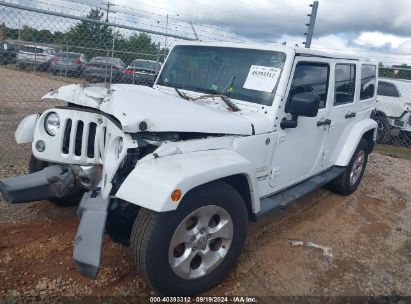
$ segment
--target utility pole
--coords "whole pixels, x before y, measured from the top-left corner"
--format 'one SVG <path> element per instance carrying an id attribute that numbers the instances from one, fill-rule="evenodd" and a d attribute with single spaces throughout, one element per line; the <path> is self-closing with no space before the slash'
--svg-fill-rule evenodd
<path id="1" fill-rule="evenodd" d="M 190 24 L 196 40 L 199 40 L 198 34 L 197 33 L 192 22 L 189 22 L 189 24 Z"/>
<path id="2" fill-rule="evenodd" d="M 165 59 L 167 51 L 167 44 L 168 32 L 169 16 L 167 13 L 166 18 L 166 30 L 165 34 L 164 49 L 164 55 L 163 53 L 164 58 L 163 60 Z"/>
<path id="3" fill-rule="evenodd" d="M 19 11 L 18 16 L 18 41 L 20 46 L 21 32 L 21 24 L 20 26 L 21 14 L 20 16 L 21 12 L 22 11 Z"/>
<path id="4" fill-rule="evenodd" d="M 167 44 L 168 31 L 169 17 L 169 16 L 167 13 L 166 18 L 166 25 L 165 34 L 166 32 L 165 39 L 165 48 Z"/>
<path id="5" fill-rule="evenodd" d="M 106 17 L 105 21 L 108 22 L 109 13 L 111 12 L 110 8 L 116 4 L 109 2 L 111 1 L 107 1 L 106 5 L 105 3 L 106 7 Z"/>
<path id="6" fill-rule="evenodd" d="M 311 14 L 306 15 L 310 17 L 310 20 L 308 24 L 305 25 L 308 26 L 308 30 L 306 34 L 305 32 L 306 37 L 306 41 L 302 43 L 305 44 L 305 48 L 310 48 L 314 32 L 315 22 L 316 20 L 319 3 L 318 1 L 314 1 L 313 4 L 310 4 L 311 10 Z"/>

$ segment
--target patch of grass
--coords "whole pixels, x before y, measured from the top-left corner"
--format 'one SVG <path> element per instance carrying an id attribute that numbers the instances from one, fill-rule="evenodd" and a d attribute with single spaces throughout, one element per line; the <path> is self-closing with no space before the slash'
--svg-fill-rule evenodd
<path id="1" fill-rule="evenodd" d="M 411 148 L 409 147 L 401 147 L 377 144 L 375 147 L 374 151 L 381 154 L 386 155 L 393 157 L 398 158 L 409 160 L 411 160 Z"/>

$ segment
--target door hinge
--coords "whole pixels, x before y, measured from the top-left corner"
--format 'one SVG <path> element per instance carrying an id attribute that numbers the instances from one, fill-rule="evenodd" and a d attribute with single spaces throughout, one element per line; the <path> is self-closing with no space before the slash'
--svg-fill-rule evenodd
<path id="1" fill-rule="evenodd" d="M 273 168 L 270 172 L 270 179 L 272 179 L 280 174 L 280 170 L 281 172 L 280 168 Z"/>
<path id="2" fill-rule="evenodd" d="M 279 132 L 277 139 L 277 144 L 281 143 L 281 142 L 285 141 L 286 136 L 284 134 L 280 133 Z"/>
<path id="3" fill-rule="evenodd" d="M 328 164 L 329 152 L 330 151 L 326 150 L 322 153 L 322 157 L 321 164 L 322 166 L 326 166 Z"/>

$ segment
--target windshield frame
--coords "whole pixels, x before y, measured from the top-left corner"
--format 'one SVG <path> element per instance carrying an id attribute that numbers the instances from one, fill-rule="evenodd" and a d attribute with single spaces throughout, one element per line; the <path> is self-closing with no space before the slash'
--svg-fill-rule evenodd
<path id="1" fill-rule="evenodd" d="M 204 47 L 204 51 L 208 47 L 216 49 L 220 48 L 223 49 L 229 49 L 254 52 L 254 54 L 262 53 L 278 53 L 277 57 L 283 56 L 279 62 L 282 64 L 280 72 L 273 90 L 270 92 L 255 90 L 260 93 L 267 93 L 271 95 L 264 103 L 262 98 L 258 97 L 250 97 L 255 99 L 251 100 L 247 98 L 247 94 L 243 94 L 242 96 L 232 96 L 226 90 L 223 94 L 228 96 L 234 101 L 254 106 L 263 108 L 267 106 L 269 107 L 273 106 L 276 96 L 283 94 L 284 82 L 283 75 L 288 73 L 288 69 L 290 58 L 293 58 L 295 53 L 289 49 L 278 45 L 241 44 L 235 43 L 223 43 L 219 44 L 209 43 L 192 43 L 177 44 L 172 48 L 163 64 L 155 83 L 155 87 L 172 88 L 177 88 L 181 90 L 205 94 L 221 94 L 221 89 L 216 90 L 208 89 L 204 86 L 204 87 L 193 86 L 186 83 L 182 84 L 183 83 L 175 83 L 171 82 L 165 83 L 162 78 L 165 69 L 170 59 L 170 57 L 177 47 Z M 243 76 L 248 74 L 241 71 L 242 78 Z M 261 102 L 255 100 L 260 98 Z M 230 85 L 229 81 L 227 81 L 227 85 Z"/>

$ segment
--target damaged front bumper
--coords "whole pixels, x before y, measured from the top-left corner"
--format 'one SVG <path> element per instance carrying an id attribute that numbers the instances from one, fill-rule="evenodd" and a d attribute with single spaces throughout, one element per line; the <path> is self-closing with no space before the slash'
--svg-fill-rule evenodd
<path id="1" fill-rule="evenodd" d="M 95 280 L 97 276 L 101 261 L 102 243 L 106 225 L 107 213 L 108 215 L 109 198 L 104 199 L 101 195 L 94 191 L 90 191 L 85 193 L 80 203 L 78 214 L 80 218 L 80 222 L 75 239 L 75 245 L 73 253 L 73 258 L 75 262 L 77 269 L 82 275 Z"/>
<path id="2" fill-rule="evenodd" d="M 103 198 L 100 191 L 96 188 L 84 194 L 80 203 L 78 211 L 80 222 L 76 235 L 73 256 L 78 271 L 83 275 L 92 279 L 96 279 L 101 261 L 102 242 L 105 229 L 110 197 Z M 57 165 L 53 165 L 40 171 L 23 176 L 11 177 L 0 180 L 0 191 L 5 200 L 9 203 L 21 203 L 63 197 L 72 193 L 73 188 L 76 184 L 76 176 L 84 177 L 73 168 Z M 82 170 L 83 174 L 88 174 L 87 177 L 95 176 L 99 176 L 94 170 L 88 169 L 88 171 Z"/>
<path id="3" fill-rule="evenodd" d="M 75 184 L 75 178 L 71 169 L 58 165 L 52 165 L 40 171 L 23 176 L 11 177 L 0 180 L 0 191 L 4 199 L 9 203 L 22 203 L 35 201 L 54 198 L 59 198 L 73 193 L 73 188 Z"/>

